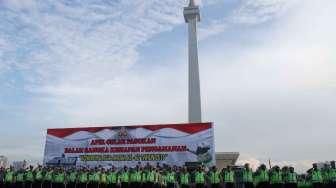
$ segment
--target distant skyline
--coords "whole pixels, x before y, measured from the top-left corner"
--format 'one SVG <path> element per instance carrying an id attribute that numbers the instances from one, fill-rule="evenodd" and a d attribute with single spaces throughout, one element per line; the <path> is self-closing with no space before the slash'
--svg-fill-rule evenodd
<path id="1" fill-rule="evenodd" d="M 0 155 L 5 155 L 11 160 L 42 161 L 46 129 L 58 127 L 101 126 L 187 122 L 187 30 L 183 16 L 183 7 L 187 5 L 185 0 L 94 0 L 0 0 L 0 127 Z M 199 55 L 203 120 L 215 123 L 216 147 L 217 151 L 237 151 L 241 153 L 240 162 L 265 163 L 270 159 L 277 164 L 291 164 L 301 170 L 310 167 L 312 161 L 322 161 L 336 159 L 336 152 L 330 148 L 336 148 L 336 115 L 336 27 L 334 23 L 336 2 L 332 0 L 197 0 L 201 8 L 202 20 L 199 26 Z"/>

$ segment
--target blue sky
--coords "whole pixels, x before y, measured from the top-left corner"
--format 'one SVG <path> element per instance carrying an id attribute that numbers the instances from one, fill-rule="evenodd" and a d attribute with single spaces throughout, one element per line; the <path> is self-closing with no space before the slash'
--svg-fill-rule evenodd
<path id="1" fill-rule="evenodd" d="M 0 140 L 0 153 L 14 160 L 26 159 L 36 162 L 42 159 L 46 128 L 97 125 L 116 125 L 185 122 L 187 115 L 187 34 L 181 8 L 187 4 L 184 0 L 72 0 L 0 0 L 0 124 L 2 129 Z M 202 14 L 202 21 L 199 25 L 199 40 L 202 98 L 204 120 L 214 122 L 216 126 L 216 147 L 218 151 L 241 151 L 241 162 L 248 161 L 255 164 L 271 159 L 278 164 L 292 164 L 301 169 L 307 168 L 312 162 L 335 159 L 336 152 L 329 149 L 336 146 L 335 132 L 336 112 L 335 88 L 336 84 L 335 26 L 334 22 L 336 3 L 332 0 L 317 1 L 311 0 L 198 0 Z"/>

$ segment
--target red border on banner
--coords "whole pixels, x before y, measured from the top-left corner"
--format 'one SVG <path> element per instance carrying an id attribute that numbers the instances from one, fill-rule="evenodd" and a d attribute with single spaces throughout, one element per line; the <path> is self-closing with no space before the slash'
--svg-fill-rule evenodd
<path id="1" fill-rule="evenodd" d="M 91 133 L 95 133 L 105 129 L 117 129 L 123 127 L 125 127 L 131 129 L 142 128 L 153 131 L 159 130 L 165 128 L 170 128 L 174 129 L 190 134 L 194 134 L 211 128 L 212 127 L 212 123 L 186 123 L 182 124 L 167 124 L 149 125 L 145 125 L 125 126 L 117 126 L 97 127 L 86 127 L 72 128 L 68 128 L 48 129 L 46 134 L 61 138 L 68 136 L 80 131 L 86 131 Z"/>

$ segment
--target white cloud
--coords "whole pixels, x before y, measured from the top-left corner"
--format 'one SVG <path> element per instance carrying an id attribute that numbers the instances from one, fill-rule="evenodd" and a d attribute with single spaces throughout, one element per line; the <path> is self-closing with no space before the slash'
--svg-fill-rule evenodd
<path id="1" fill-rule="evenodd" d="M 291 7 L 296 2 L 298 2 L 298 0 L 247 0 L 239 9 L 234 12 L 232 19 L 232 21 L 236 23 L 249 24 L 257 24 L 265 22 L 270 20 L 277 16 L 278 16 L 287 11 L 287 9 Z M 300 1 L 301 3 L 304 1 Z"/>
<path id="2" fill-rule="evenodd" d="M 23 50 L 27 45 L 31 48 L 35 48 L 34 44 L 39 45 L 34 50 L 27 52 L 22 63 L 17 59 L 12 58 L 12 60 L 17 62 L 13 66 L 8 59 L 7 63 L 24 73 L 25 79 L 35 84 L 50 84 L 50 82 L 72 82 L 75 84 L 83 84 L 83 80 L 90 81 L 95 83 L 113 78 L 113 75 L 128 68 L 137 61 L 138 55 L 137 48 L 146 41 L 150 39 L 158 33 L 169 30 L 175 25 L 183 22 L 183 17 L 181 16 L 183 1 L 176 2 L 168 1 L 138 1 L 122 1 L 111 5 L 100 1 L 93 3 L 88 2 L 74 3 L 68 3 L 61 1 L 47 1 L 39 2 L 35 11 L 31 10 L 27 12 L 6 12 L 7 18 L 2 23 L 4 26 L 15 19 L 18 27 L 27 27 L 20 36 L 13 36 L 12 31 L 5 31 L 0 32 L 0 38 L 11 34 L 11 43 L 16 44 L 16 50 Z M 17 7 L 17 3 L 12 2 L 7 6 Z M 7 26 L 16 29 L 12 24 Z M 30 73 L 25 74 L 26 70 Z"/>
<path id="3" fill-rule="evenodd" d="M 4 6 L 12 10 L 17 11 L 22 11 L 29 10 L 35 7 L 36 5 L 36 1 L 34 0 L 3 0 L 1 1 L 0 2 L 0 6 Z"/>
<path id="4" fill-rule="evenodd" d="M 334 126 L 336 109 L 335 91 L 336 70 L 335 61 L 336 56 L 334 52 L 336 39 L 334 34 L 336 29 L 334 24 L 330 24 L 335 14 L 333 10 L 336 6 L 335 1 L 329 1 L 324 4 L 314 1 L 307 1 L 288 16 L 284 17 L 264 31 L 262 30 L 246 39 L 237 39 L 237 43 L 232 44 L 232 41 L 222 47 L 218 41 L 216 46 L 201 53 L 201 62 L 203 92 L 206 119 L 215 121 L 217 126 L 216 135 L 221 144 L 217 146 L 220 151 L 235 150 L 244 153 L 251 153 L 255 156 L 275 159 L 275 161 L 288 161 L 304 166 L 300 161 L 314 161 L 332 160 L 336 153 L 330 150 L 335 144 L 332 140 L 336 130 Z"/>
<path id="5" fill-rule="evenodd" d="M 299 3 L 297 2 L 303 2 L 298 0 L 247 0 L 240 4 L 238 9 L 234 10 L 229 17 L 216 20 L 212 21 L 206 25 L 202 25 L 200 29 L 200 40 L 203 40 L 209 37 L 217 35 L 224 32 L 229 28 L 239 25 L 245 25 L 245 26 L 261 24 L 275 19 L 282 16 Z M 220 3 L 215 0 L 210 2 L 210 4 Z"/>
<path id="6" fill-rule="evenodd" d="M 224 32 L 228 27 L 229 25 L 226 21 L 222 21 L 216 20 L 217 21 L 212 21 L 209 25 L 201 27 L 199 30 L 199 40 L 201 41 L 206 39 L 212 36 L 214 36 Z"/>

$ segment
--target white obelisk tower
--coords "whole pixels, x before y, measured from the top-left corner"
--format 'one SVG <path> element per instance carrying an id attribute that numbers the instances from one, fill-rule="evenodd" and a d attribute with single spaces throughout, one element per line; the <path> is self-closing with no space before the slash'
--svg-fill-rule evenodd
<path id="1" fill-rule="evenodd" d="M 188 71 L 189 86 L 188 95 L 188 118 L 190 123 L 202 122 L 201 104 L 200 89 L 199 67 L 198 60 L 198 53 L 197 30 L 197 24 L 200 20 L 200 12 L 199 7 L 195 4 L 194 0 L 190 0 L 189 6 L 184 8 L 184 16 L 185 20 L 188 25 L 188 52 L 189 56 Z"/>

